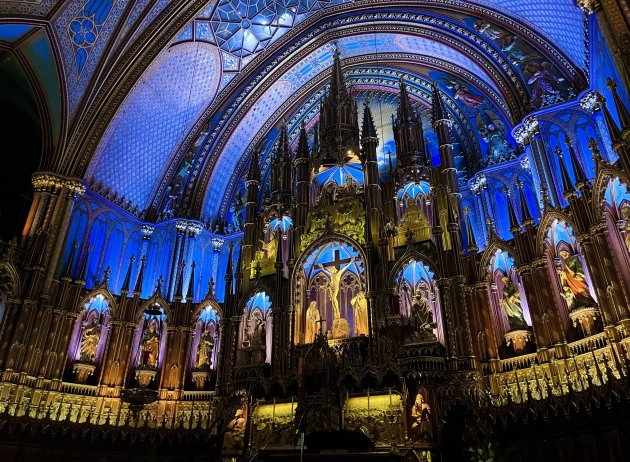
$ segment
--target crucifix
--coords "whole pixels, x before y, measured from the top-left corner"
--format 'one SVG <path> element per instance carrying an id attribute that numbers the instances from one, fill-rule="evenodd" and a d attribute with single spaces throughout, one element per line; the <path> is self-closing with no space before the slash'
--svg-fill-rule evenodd
<path id="1" fill-rule="evenodd" d="M 355 261 L 354 257 L 343 259 L 341 259 L 339 249 L 334 249 L 334 258 L 332 262 L 318 265 L 323 272 L 330 278 L 330 282 L 328 290 L 332 305 L 334 319 L 341 318 L 341 314 L 339 296 L 341 282 L 343 275 Z M 341 264 L 346 262 L 346 264 L 342 269 Z"/>

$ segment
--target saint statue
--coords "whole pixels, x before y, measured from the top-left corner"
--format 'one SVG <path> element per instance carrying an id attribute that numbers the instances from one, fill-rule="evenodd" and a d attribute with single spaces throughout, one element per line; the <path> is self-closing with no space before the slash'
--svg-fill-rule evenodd
<path id="1" fill-rule="evenodd" d="M 226 431 L 224 435 L 223 450 L 239 450 L 243 449 L 244 437 L 247 422 L 244 413 L 244 409 L 237 409 L 234 418 L 228 423 Z"/>
<path id="2" fill-rule="evenodd" d="M 268 242 L 260 240 L 261 246 L 261 250 L 257 254 L 257 259 L 260 260 L 266 259 L 268 260 L 275 259 L 277 252 L 278 241 L 274 233 L 270 238 Z"/>
<path id="3" fill-rule="evenodd" d="M 356 296 L 352 298 L 351 303 L 354 310 L 354 336 L 364 335 L 368 335 L 369 331 L 368 324 L 368 317 L 367 300 L 363 291 L 359 291 Z"/>
<path id="4" fill-rule="evenodd" d="M 197 347 L 197 351 L 195 365 L 196 369 L 208 369 L 212 364 L 212 355 L 214 344 L 214 339 L 210 330 L 208 326 L 206 328 L 201 336 L 199 343 Z"/>
<path id="5" fill-rule="evenodd" d="M 508 276 L 503 276 L 502 279 L 503 285 L 502 296 L 500 300 L 500 305 L 511 329 L 519 329 L 526 328 L 527 324 L 524 318 L 520 295 L 518 288 L 511 280 Z"/>
<path id="6" fill-rule="evenodd" d="M 304 343 L 308 344 L 313 343 L 317 334 L 319 328 L 318 324 L 320 320 L 320 314 L 317 305 L 317 301 L 311 301 L 308 308 L 306 312 L 306 316 L 305 335 Z"/>
<path id="7" fill-rule="evenodd" d="M 432 436 L 432 432 L 431 423 L 429 419 L 430 413 L 430 407 L 426 402 L 421 392 L 418 392 L 411 410 L 411 417 L 413 421 L 411 427 L 411 435 L 414 440 L 420 442 L 427 442 L 431 440 Z"/>
<path id="8" fill-rule="evenodd" d="M 318 265 L 323 272 L 330 277 L 330 283 L 328 287 L 328 292 L 332 303 L 334 320 L 341 317 L 340 303 L 339 296 L 341 282 L 343 275 L 355 261 L 354 256 L 347 265 L 340 269 L 333 266 L 327 270 L 322 264 Z"/>
<path id="9" fill-rule="evenodd" d="M 94 363 L 96 356 L 96 352 L 101 333 L 101 328 L 97 318 L 92 318 L 92 322 L 85 326 L 81 334 L 80 357 L 80 361 Z"/>
<path id="10" fill-rule="evenodd" d="M 629 253 L 630 251 L 630 206 L 626 206 L 621 209 L 621 215 L 622 217 L 625 221 L 625 238 L 624 242 Z"/>
<path id="11" fill-rule="evenodd" d="M 264 346 L 266 333 L 265 332 L 265 325 L 264 321 L 259 313 L 256 311 L 251 320 L 252 324 L 250 334 L 250 346 Z"/>
<path id="12" fill-rule="evenodd" d="M 150 320 L 148 326 L 141 340 L 140 347 L 140 360 L 139 365 L 142 367 L 157 368 L 158 364 L 160 336 L 157 330 L 157 322 L 154 320 Z"/>
<path id="13" fill-rule="evenodd" d="M 557 271 L 559 275 L 562 286 L 562 295 L 565 299 L 570 310 L 581 307 L 594 306 L 595 302 L 590 294 L 585 274 L 581 260 L 577 254 L 571 255 L 565 248 L 559 252 L 561 260 L 561 264 Z"/>

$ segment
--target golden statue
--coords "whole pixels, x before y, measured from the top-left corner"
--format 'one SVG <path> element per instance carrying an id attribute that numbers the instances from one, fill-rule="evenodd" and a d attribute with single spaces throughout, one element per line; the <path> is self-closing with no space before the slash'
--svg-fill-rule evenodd
<path id="1" fill-rule="evenodd" d="M 317 334 L 319 328 L 318 324 L 321 318 L 317 305 L 317 301 L 311 301 L 307 310 L 306 313 L 305 334 L 304 343 L 313 343 Z"/>
<path id="2" fill-rule="evenodd" d="M 148 325 L 140 344 L 140 352 L 141 352 L 139 365 L 143 367 L 158 368 L 159 346 L 160 337 L 157 328 L 156 321 L 152 320 Z"/>
<path id="3" fill-rule="evenodd" d="M 235 411 L 235 417 L 228 423 L 226 431 L 224 435 L 223 450 L 234 451 L 242 450 L 244 445 L 244 436 L 247 422 L 243 408 L 240 408 Z"/>
<path id="4" fill-rule="evenodd" d="M 338 269 L 333 266 L 328 270 L 321 264 L 318 265 L 323 272 L 330 277 L 330 283 L 328 287 L 328 291 L 333 307 L 333 316 L 335 320 L 341 317 L 339 294 L 341 282 L 343 275 L 355 261 L 354 256 L 345 267 Z"/>
<path id="5" fill-rule="evenodd" d="M 81 334 L 80 357 L 80 361 L 93 363 L 95 361 L 96 357 L 97 348 L 101 333 L 101 327 L 96 318 L 92 318 L 91 324 L 85 326 Z"/>
<path id="6" fill-rule="evenodd" d="M 626 206 L 621 209 L 621 215 L 622 217 L 625 221 L 625 244 L 628 251 L 629 253 L 630 251 L 630 206 Z"/>
<path id="7" fill-rule="evenodd" d="M 212 364 L 212 355 L 214 344 L 214 340 L 209 328 L 207 326 L 200 339 L 199 344 L 197 347 L 197 351 L 195 364 L 195 368 L 200 369 L 209 368 Z"/>
<path id="8" fill-rule="evenodd" d="M 270 237 L 268 242 L 260 240 L 261 245 L 261 249 L 257 252 L 256 259 L 260 261 L 261 260 L 271 260 L 276 258 L 278 244 L 278 240 L 275 235 Z"/>
<path id="9" fill-rule="evenodd" d="M 363 291 L 359 291 L 356 296 L 352 298 L 351 303 L 353 307 L 354 311 L 354 336 L 364 335 L 368 335 L 369 331 L 368 322 L 368 313 L 367 300 Z"/>
<path id="10" fill-rule="evenodd" d="M 413 440 L 420 442 L 427 442 L 431 440 L 432 436 L 432 432 L 431 423 L 429 419 L 430 413 L 430 407 L 426 402 L 421 392 L 418 392 L 411 410 L 411 417 L 413 420 L 411 427 L 411 435 Z"/>
<path id="11" fill-rule="evenodd" d="M 566 299 L 569 311 L 579 307 L 587 307 L 594 306 L 595 302 L 591 296 L 589 291 L 583 266 L 577 254 L 571 255 L 566 249 L 562 249 L 559 253 L 561 258 L 561 267 L 557 270 L 559 274 L 562 287 L 562 296 Z"/>

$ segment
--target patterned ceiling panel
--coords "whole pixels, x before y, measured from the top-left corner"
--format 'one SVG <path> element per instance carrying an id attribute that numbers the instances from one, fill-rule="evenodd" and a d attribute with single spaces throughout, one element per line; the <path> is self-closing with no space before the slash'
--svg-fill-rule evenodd
<path id="1" fill-rule="evenodd" d="M 171 160 L 174 150 L 204 109 L 213 100 L 221 80 L 221 70 L 220 53 L 215 46 L 198 42 L 177 45 L 162 53 L 131 92 L 119 110 L 102 141 L 88 170 L 87 176 L 120 195 L 142 210 L 146 207 L 153 191 Z"/>
<path id="2" fill-rule="evenodd" d="M 252 141 L 270 118 L 287 99 L 310 80 L 331 66 L 334 44 L 328 43 L 304 58 L 276 81 L 264 95 L 256 101 L 231 135 L 223 151 L 219 154 L 210 179 L 210 186 L 205 199 L 204 218 L 210 219 L 215 217 L 219 209 L 222 199 L 235 168 Z M 369 54 L 396 52 L 415 53 L 441 59 L 461 67 L 482 78 L 487 84 L 496 89 L 494 83 L 478 65 L 464 55 L 453 49 L 432 40 L 399 34 L 373 34 L 345 37 L 338 40 L 336 44 L 343 58 L 347 58 Z"/>
<path id="3" fill-rule="evenodd" d="M 125 7 L 126 2 L 121 0 L 104 1 L 100 0 L 75 0 L 67 3 L 65 7 L 53 22 L 65 62 L 66 74 L 65 79 L 68 91 L 69 112 L 74 113 L 82 96 Z"/>

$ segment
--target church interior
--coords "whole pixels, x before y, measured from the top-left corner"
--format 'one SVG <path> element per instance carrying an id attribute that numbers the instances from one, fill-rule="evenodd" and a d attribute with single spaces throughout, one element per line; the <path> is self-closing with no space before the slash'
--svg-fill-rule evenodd
<path id="1" fill-rule="evenodd" d="M 0 0 L 0 135 L 4 152 L 0 196 L 0 461 L 376 461 L 433 462 L 619 461 L 630 460 L 630 1 L 624 0 Z"/>

